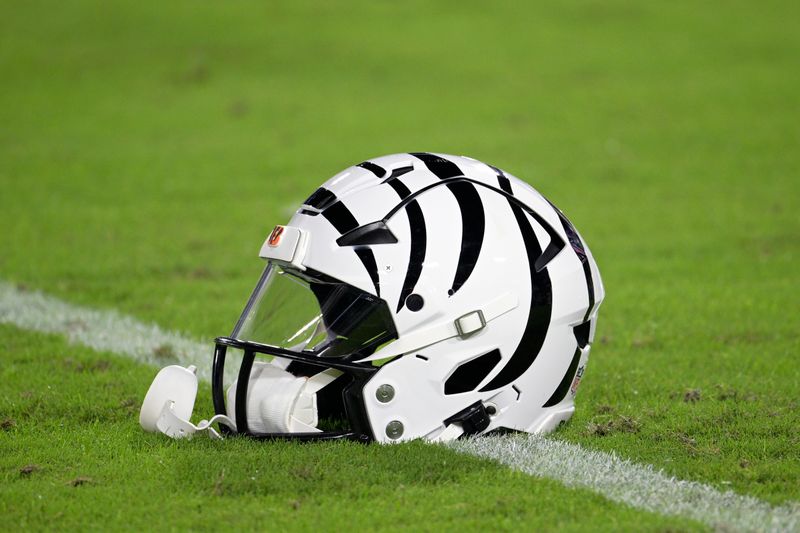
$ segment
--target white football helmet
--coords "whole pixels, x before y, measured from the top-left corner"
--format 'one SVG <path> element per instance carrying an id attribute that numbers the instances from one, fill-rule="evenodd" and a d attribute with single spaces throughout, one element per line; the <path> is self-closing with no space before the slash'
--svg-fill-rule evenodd
<path id="1" fill-rule="evenodd" d="M 573 415 L 575 394 L 586 365 L 604 292 L 598 268 L 586 244 L 564 214 L 529 185 L 495 167 L 470 158 L 428 153 L 390 155 L 366 161 L 333 176 L 308 198 L 287 225 L 274 228 L 259 252 L 268 264 L 231 335 L 217 339 L 212 381 L 214 407 L 224 432 L 268 438 L 346 438 L 392 442 L 418 438 L 446 440 L 498 430 L 549 432 Z M 177 437 L 193 430 L 164 403 L 165 395 L 154 394 L 142 423 Z M 225 384 L 225 356 L 235 349 L 243 353 L 236 380 Z"/>

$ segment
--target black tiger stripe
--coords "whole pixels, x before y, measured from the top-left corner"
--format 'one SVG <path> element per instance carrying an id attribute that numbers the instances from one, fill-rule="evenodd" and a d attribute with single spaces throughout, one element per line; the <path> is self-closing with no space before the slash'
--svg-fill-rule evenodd
<path id="1" fill-rule="evenodd" d="M 506 192 L 513 195 L 510 181 L 506 175 L 505 175 L 504 171 L 492 165 L 487 164 L 497 175 L 498 182 L 501 189 Z"/>
<path id="2" fill-rule="evenodd" d="M 355 166 L 357 166 L 366 169 L 373 173 L 376 177 L 381 178 L 386 174 L 386 170 L 382 167 L 370 161 L 365 161 Z"/>
<path id="3" fill-rule="evenodd" d="M 380 297 L 380 284 L 377 263 L 373 251 L 369 248 L 355 248 L 354 250 L 357 255 L 368 272 L 378 297 Z"/>
<path id="4" fill-rule="evenodd" d="M 549 399 L 545 403 L 542 407 L 551 407 L 562 401 L 566 396 L 569 390 L 578 368 L 581 355 L 581 350 L 579 347 L 574 353 L 573 357 L 567 370 L 561 381 Z"/>
<path id="5" fill-rule="evenodd" d="M 358 222 L 349 210 L 342 202 L 338 200 L 335 202 L 322 212 L 322 214 L 334 227 L 340 234 L 346 233 L 358 227 Z"/>
<path id="6" fill-rule="evenodd" d="M 465 175 L 455 163 L 440 156 L 424 152 L 418 152 L 416 153 L 409 154 L 423 161 L 428 169 L 439 178 L 442 179 Z"/>
<path id="7" fill-rule="evenodd" d="M 423 263 L 426 255 L 427 239 L 425 220 L 421 208 L 416 200 L 411 200 L 405 207 L 410 229 L 410 252 L 409 263 L 396 309 L 397 313 L 404 307 L 406 299 L 413 291 L 421 275 Z M 411 194 L 407 186 L 394 176 L 400 171 L 400 175 L 407 173 L 406 167 L 393 171 L 392 176 L 386 181 L 395 191 L 402 200 Z"/>
<path id="8" fill-rule="evenodd" d="M 358 227 L 358 222 L 346 206 L 339 199 L 322 211 L 322 216 L 328 220 L 340 234 L 344 234 Z M 380 296 L 380 284 L 377 265 L 373 251 L 369 248 L 355 248 L 354 251 L 361 261 L 368 273 L 376 291 L 376 295 Z"/>
<path id="9" fill-rule="evenodd" d="M 483 242 L 485 230 L 485 215 L 483 205 L 478 192 L 474 185 L 465 181 L 445 184 L 453 194 L 458 204 L 461 213 L 462 231 L 461 247 L 457 266 L 452 285 L 448 292 L 450 296 L 456 293 L 468 279 L 473 271 L 479 257 Z M 432 173 L 442 180 L 464 175 L 460 168 L 453 162 L 433 154 L 421 152 L 410 154 L 421 160 Z"/>
<path id="10" fill-rule="evenodd" d="M 568 238 L 570 245 L 581 263 L 587 287 L 588 297 L 588 305 L 587 310 L 584 316 L 583 322 L 587 322 L 595 304 L 595 293 L 593 279 L 589 260 L 582 240 L 571 222 L 553 203 L 548 201 L 558 215 L 563 228 Z"/>
<path id="11" fill-rule="evenodd" d="M 527 322 L 523 334 L 517 347 L 502 370 L 487 384 L 481 388 L 481 392 L 497 389 L 511 383 L 523 374 L 533 363 L 539 354 L 548 330 L 552 312 L 552 284 L 547 269 L 537 270 L 536 262 L 543 252 L 525 211 L 518 205 L 508 198 L 509 205 L 519 227 L 526 251 L 529 266 L 531 290 L 531 299 Z M 509 181 L 503 174 L 498 174 L 498 181 L 502 191 L 513 195 Z"/>
<path id="12" fill-rule="evenodd" d="M 547 231 L 551 241 L 536 261 L 535 266 L 537 271 L 544 269 L 547 264 L 564 248 L 565 244 L 563 240 L 547 222 L 539 215 L 530 209 L 529 214 Z M 502 190 L 513 196 L 510 181 L 502 170 L 491 165 L 487 164 L 497 175 L 498 182 Z M 554 205 L 548 201 L 548 202 L 558 212 Z"/>

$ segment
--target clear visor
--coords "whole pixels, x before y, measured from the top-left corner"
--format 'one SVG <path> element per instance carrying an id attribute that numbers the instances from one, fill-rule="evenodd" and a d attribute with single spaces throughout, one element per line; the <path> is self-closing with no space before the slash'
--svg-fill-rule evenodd
<path id="1" fill-rule="evenodd" d="M 347 284 L 331 279 L 323 279 L 269 263 L 245 308 L 231 336 L 236 339 L 274 346 L 322 358 L 356 360 L 370 355 L 380 346 L 396 339 L 396 332 L 389 309 L 383 300 Z"/>

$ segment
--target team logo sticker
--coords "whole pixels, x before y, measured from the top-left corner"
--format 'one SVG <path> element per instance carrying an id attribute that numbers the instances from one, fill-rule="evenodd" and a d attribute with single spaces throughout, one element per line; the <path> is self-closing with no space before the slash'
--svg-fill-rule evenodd
<path id="1" fill-rule="evenodd" d="M 277 247 L 280 245 L 283 233 L 284 233 L 285 227 L 280 225 L 276 225 L 268 239 L 268 245 L 271 247 Z"/>
<path id="2" fill-rule="evenodd" d="M 576 394 L 585 370 L 585 366 L 581 366 L 577 371 L 574 379 L 570 387 L 570 391 L 573 396 Z"/>

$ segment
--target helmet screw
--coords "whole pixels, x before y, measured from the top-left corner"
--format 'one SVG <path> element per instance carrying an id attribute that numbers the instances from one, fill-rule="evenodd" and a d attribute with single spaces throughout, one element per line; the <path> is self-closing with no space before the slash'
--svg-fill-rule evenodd
<path id="1" fill-rule="evenodd" d="M 394 398 L 395 392 L 394 388 L 388 384 L 383 384 L 378 387 L 376 391 L 376 397 L 379 402 L 384 403 L 388 403 Z"/>
<path id="2" fill-rule="evenodd" d="M 387 424 L 386 429 L 386 435 L 391 439 L 395 440 L 401 437 L 403 433 L 404 429 L 403 425 L 400 421 L 394 420 Z"/>
<path id="3" fill-rule="evenodd" d="M 495 405 L 491 404 L 487 404 L 485 407 L 486 412 L 491 416 L 497 414 L 497 409 Z"/>

